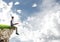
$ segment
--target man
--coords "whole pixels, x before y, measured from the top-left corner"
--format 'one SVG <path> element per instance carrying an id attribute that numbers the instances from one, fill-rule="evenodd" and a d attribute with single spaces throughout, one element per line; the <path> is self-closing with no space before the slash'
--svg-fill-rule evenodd
<path id="1" fill-rule="evenodd" d="M 11 22 L 11 27 L 15 27 L 13 26 L 19 24 L 17 23 L 13 23 L 14 19 L 13 15 L 11 18 L 10 24 Z M 19 35 L 17 31 L 17 27 L 16 30 L 16 34 Z"/>

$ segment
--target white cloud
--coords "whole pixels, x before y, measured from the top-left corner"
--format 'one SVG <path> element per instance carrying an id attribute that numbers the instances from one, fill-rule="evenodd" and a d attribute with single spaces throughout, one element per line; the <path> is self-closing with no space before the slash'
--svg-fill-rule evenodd
<path id="1" fill-rule="evenodd" d="M 18 13 L 21 13 L 23 11 L 21 10 L 17 10 Z"/>
<path id="2" fill-rule="evenodd" d="M 43 11 L 38 13 L 35 13 L 36 14 L 36 16 L 34 15 L 34 16 L 28 17 L 28 19 L 26 21 L 24 21 L 24 25 L 23 26 L 24 26 L 24 29 L 19 32 L 24 31 L 22 32 L 23 34 L 22 33 L 20 37 L 21 37 L 21 39 L 22 41 L 33 40 L 33 42 L 53 42 L 52 40 L 53 40 L 53 38 L 55 39 L 54 37 L 56 37 L 60 35 L 60 30 L 58 30 L 60 26 L 56 26 L 59 25 L 60 23 L 57 22 L 60 21 L 60 18 L 59 17 L 60 15 L 59 13 L 60 13 L 60 10 L 59 9 L 60 9 L 60 5 L 55 2 L 54 0 L 52 1 L 52 0 L 47 0 L 47 1 L 46 0 L 43 0 L 41 7 Z M 53 36 L 53 37 L 52 36 Z M 51 37 L 52 37 L 52 38 Z M 50 40 L 51 39 L 51 40 Z"/>
<path id="3" fill-rule="evenodd" d="M 18 21 L 20 23 L 20 20 L 19 19 L 20 19 L 19 16 L 15 12 L 13 12 L 12 7 L 13 7 L 13 2 L 11 2 L 7 4 L 7 3 L 1 0 L 0 2 L 0 8 L 1 8 L 1 11 L 0 11 L 0 24 L 7 24 L 7 25 L 10 25 L 11 16 L 14 16 L 14 18 L 16 22 Z M 12 35 L 13 38 L 15 36 L 15 33 Z M 17 21 L 16 20 L 17 20 Z"/>
<path id="4" fill-rule="evenodd" d="M 21 3 L 19 2 L 15 2 L 15 5 L 19 5 Z"/>
<path id="5" fill-rule="evenodd" d="M 60 40 L 52 40 L 52 42 L 60 42 Z"/>
<path id="6" fill-rule="evenodd" d="M 31 6 L 33 7 L 37 7 L 37 4 L 35 3 Z"/>
<path id="7" fill-rule="evenodd" d="M 8 4 L 3 1 L 1 1 L 0 4 L 1 4 L 0 9 L 1 7 L 0 17 L 0 21 L 1 19 L 0 24 L 2 23 L 3 24 L 10 24 L 10 18 L 11 18 L 10 14 L 14 15 L 14 18 L 15 16 L 18 21 L 18 15 L 15 14 L 17 13 L 14 13 L 11 9 L 13 6 L 13 2 L 8 3 Z M 3 20 L 4 20 L 4 21 L 3 22 Z"/>
<path id="8" fill-rule="evenodd" d="M 11 7 L 12 9 L 13 3 L 14 2 L 10 2 L 9 5 L 9 9 Z"/>

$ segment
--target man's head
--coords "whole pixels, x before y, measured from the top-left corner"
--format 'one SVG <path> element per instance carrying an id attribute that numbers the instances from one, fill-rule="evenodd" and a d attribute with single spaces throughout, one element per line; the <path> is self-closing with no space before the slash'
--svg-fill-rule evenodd
<path id="1" fill-rule="evenodd" d="M 13 19 L 14 19 L 14 16 L 10 17 Z"/>

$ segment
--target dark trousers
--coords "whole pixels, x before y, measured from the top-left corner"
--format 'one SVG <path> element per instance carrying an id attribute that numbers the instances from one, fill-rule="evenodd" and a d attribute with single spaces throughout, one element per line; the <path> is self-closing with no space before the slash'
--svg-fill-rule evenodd
<path id="1" fill-rule="evenodd" d="M 16 33 L 18 33 L 18 30 L 16 26 L 15 30 L 16 28 Z"/>
<path id="2" fill-rule="evenodd" d="M 10 27 L 15 30 L 16 30 L 16 33 L 18 33 L 18 31 L 17 27 L 13 26 Z"/>

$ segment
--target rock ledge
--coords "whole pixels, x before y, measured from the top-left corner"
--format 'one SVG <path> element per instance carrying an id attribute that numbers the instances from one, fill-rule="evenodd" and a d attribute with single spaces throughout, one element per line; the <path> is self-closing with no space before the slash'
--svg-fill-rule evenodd
<path id="1" fill-rule="evenodd" d="M 16 30 L 14 29 L 0 29 L 0 42 L 9 42 L 9 39 L 10 37 L 13 32 L 13 30 Z"/>

